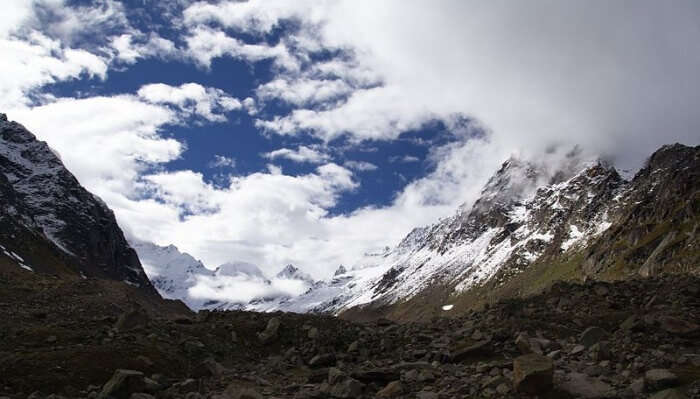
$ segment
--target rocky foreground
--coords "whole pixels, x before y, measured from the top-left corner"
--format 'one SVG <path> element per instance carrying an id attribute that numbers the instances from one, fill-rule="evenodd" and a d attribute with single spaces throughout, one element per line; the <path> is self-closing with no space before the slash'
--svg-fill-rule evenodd
<path id="1" fill-rule="evenodd" d="M 92 279 L 66 280 L 0 267 L 0 397 L 19 398 L 210 398 L 444 398 L 519 397 L 564 398 L 573 397 L 700 398 L 700 278 L 680 275 L 611 283 L 557 284 L 540 296 L 497 303 L 465 316 L 436 318 L 427 323 L 398 324 L 382 319 L 362 325 L 331 317 L 294 314 L 265 314 L 235 311 L 190 313 L 178 303 L 156 300 L 123 283 Z"/>

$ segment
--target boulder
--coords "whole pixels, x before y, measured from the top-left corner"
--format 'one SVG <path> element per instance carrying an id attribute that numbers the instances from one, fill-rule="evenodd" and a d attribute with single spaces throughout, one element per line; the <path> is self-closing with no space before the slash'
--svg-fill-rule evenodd
<path id="1" fill-rule="evenodd" d="M 392 381 L 379 391 L 377 392 L 376 397 L 383 398 L 392 398 L 400 396 L 404 391 L 403 384 L 399 381 Z"/>
<path id="2" fill-rule="evenodd" d="M 687 399 L 687 396 L 680 391 L 676 389 L 665 389 L 667 390 L 660 391 L 649 397 L 649 399 Z"/>
<path id="3" fill-rule="evenodd" d="M 650 369 L 645 374 L 645 384 L 648 391 L 652 392 L 666 388 L 671 388 L 678 385 L 679 381 L 678 377 L 673 373 L 666 369 Z"/>
<path id="4" fill-rule="evenodd" d="M 590 327 L 585 330 L 581 335 L 580 339 L 580 343 L 587 348 L 589 348 L 604 339 L 608 334 L 606 331 L 599 327 Z"/>
<path id="5" fill-rule="evenodd" d="M 144 374 L 140 371 L 121 369 L 117 369 L 107 383 L 103 386 L 102 390 L 98 396 L 99 399 L 105 399 L 111 397 L 118 399 L 130 399 L 131 394 L 141 392 L 145 390 Z"/>
<path id="6" fill-rule="evenodd" d="M 146 327 L 150 321 L 150 317 L 148 315 L 143 309 L 138 308 L 122 314 L 118 319 L 114 326 L 117 331 L 126 331 L 141 327 Z"/>
<path id="7" fill-rule="evenodd" d="M 276 317 L 274 317 L 269 320 L 265 330 L 257 334 L 258 338 L 262 344 L 266 344 L 273 341 L 277 338 L 279 328 L 281 324 L 280 319 Z"/>
<path id="8" fill-rule="evenodd" d="M 606 383 L 598 379 L 586 375 L 582 373 L 573 372 L 566 376 L 566 380 L 558 386 L 559 390 L 565 392 L 574 397 L 589 398 L 608 398 L 617 397 L 616 393 L 613 387 Z"/>
<path id="9" fill-rule="evenodd" d="M 515 391 L 530 394 L 539 394 L 547 392 L 552 389 L 553 379 L 553 363 L 551 359 L 545 356 L 534 354 L 523 355 L 514 359 L 513 364 L 513 380 Z"/>
<path id="10" fill-rule="evenodd" d="M 360 382 L 352 378 L 346 378 L 340 382 L 330 387 L 330 395 L 337 398 L 357 398 L 361 396 L 364 385 Z"/>
<path id="11" fill-rule="evenodd" d="M 315 368 L 326 367 L 334 365 L 336 361 L 335 355 L 331 353 L 325 354 L 320 354 L 313 357 L 309 362 L 309 367 Z"/>

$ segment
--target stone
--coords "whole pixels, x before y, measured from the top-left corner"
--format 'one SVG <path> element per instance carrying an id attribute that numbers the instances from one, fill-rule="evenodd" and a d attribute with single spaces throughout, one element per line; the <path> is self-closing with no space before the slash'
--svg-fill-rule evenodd
<path id="1" fill-rule="evenodd" d="M 620 324 L 620 328 L 621 330 L 630 332 L 633 331 L 637 331 L 643 328 L 643 322 L 635 315 L 631 315 Z"/>
<path id="2" fill-rule="evenodd" d="M 48 343 L 55 343 L 57 341 L 57 337 L 54 335 L 52 335 L 50 336 L 46 339 L 47 344 Z"/>
<path id="3" fill-rule="evenodd" d="M 252 388 L 248 388 L 240 387 L 235 384 L 231 384 L 226 388 L 226 392 L 231 399 L 264 399 L 264 396 Z"/>
<path id="4" fill-rule="evenodd" d="M 145 388 L 144 378 L 144 374 L 140 371 L 121 369 L 117 369 L 107 383 L 103 386 L 102 390 L 98 396 L 100 399 L 112 397 L 118 399 L 129 399 L 132 393 L 142 392 Z"/>
<path id="5" fill-rule="evenodd" d="M 663 389 L 675 387 L 679 382 L 678 377 L 667 369 L 650 369 L 645 374 L 645 382 L 647 390 L 652 392 Z"/>
<path id="6" fill-rule="evenodd" d="M 328 369 L 328 384 L 333 385 L 346 378 L 347 378 L 347 376 L 344 372 L 337 368 L 333 367 L 332 367 Z"/>
<path id="7" fill-rule="evenodd" d="M 347 351 L 351 353 L 357 352 L 359 348 L 359 342 L 357 341 L 353 341 L 349 346 Z"/>
<path id="8" fill-rule="evenodd" d="M 334 365 L 336 361 L 335 355 L 331 353 L 325 354 L 320 354 L 313 357 L 309 362 L 309 367 L 315 368 L 326 367 Z"/>
<path id="9" fill-rule="evenodd" d="M 360 382 L 352 378 L 347 378 L 342 381 L 332 386 L 331 387 L 329 392 L 331 396 L 338 398 L 357 398 L 361 396 L 364 385 Z"/>
<path id="10" fill-rule="evenodd" d="M 134 393 L 128 398 L 131 399 L 154 399 L 156 398 L 152 395 L 145 393 Z"/>
<path id="11" fill-rule="evenodd" d="M 609 345 L 604 341 L 602 341 L 595 344 L 590 348 L 589 352 L 592 360 L 600 362 L 600 361 L 609 360 L 611 356 Z"/>
<path id="12" fill-rule="evenodd" d="M 257 334 L 258 338 L 262 344 L 266 344 L 276 339 L 278 335 L 278 331 L 281 324 L 279 317 L 274 317 L 269 320 L 265 330 Z"/>
<path id="13" fill-rule="evenodd" d="M 660 391 L 649 397 L 649 399 L 687 399 L 687 396 L 680 391 L 676 389 L 665 389 L 667 390 Z"/>
<path id="14" fill-rule="evenodd" d="M 453 352 L 450 357 L 453 362 L 461 362 L 469 359 L 476 356 L 489 355 L 492 351 L 489 340 L 483 340 L 459 349 Z"/>
<path id="15" fill-rule="evenodd" d="M 115 324 L 115 329 L 118 331 L 127 331 L 142 327 L 146 327 L 151 319 L 143 309 L 137 308 L 125 313 L 120 316 Z"/>
<path id="16" fill-rule="evenodd" d="M 399 381 L 392 381 L 379 391 L 377 392 L 376 397 L 385 398 L 392 398 L 400 396 L 404 391 L 403 384 Z"/>
<path id="17" fill-rule="evenodd" d="M 682 336 L 693 336 L 700 335 L 700 325 L 677 318 L 667 316 L 659 319 L 660 328 L 665 331 L 671 334 Z"/>
<path id="18" fill-rule="evenodd" d="M 581 335 L 580 339 L 580 343 L 587 348 L 589 348 L 605 338 L 608 334 L 606 331 L 599 327 L 590 327 L 585 330 Z"/>
<path id="19" fill-rule="evenodd" d="M 574 372 L 567 375 L 565 381 L 558 385 L 558 387 L 561 391 L 565 392 L 574 397 L 589 398 L 602 398 L 615 397 L 615 391 L 612 386 L 600 380 L 581 373 Z"/>
<path id="20" fill-rule="evenodd" d="M 309 330 L 307 334 L 307 335 L 309 339 L 315 339 L 319 338 L 319 330 L 316 328 L 314 327 L 310 329 Z"/>
<path id="21" fill-rule="evenodd" d="M 644 378 L 638 378 L 631 383 L 629 388 L 631 392 L 637 395 L 641 395 L 644 393 L 645 389 L 645 382 Z"/>
<path id="22" fill-rule="evenodd" d="M 439 399 L 439 395 L 436 393 L 429 391 L 421 391 L 416 394 L 416 398 L 419 399 Z"/>
<path id="23" fill-rule="evenodd" d="M 570 354 L 572 355 L 576 355 L 585 351 L 586 347 L 583 345 L 577 345 L 571 350 Z"/>
<path id="24" fill-rule="evenodd" d="M 528 337 L 525 333 L 522 333 L 517 336 L 515 343 L 521 353 L 522 354 L 526 354 L 533 353 L 533 351 L 530 345 L 530 341 Z"/>
<path id="25" fill-rule="evenodd" d="M 533 394 L 539 394 L 547 392 L 552 389 L 553 381 L 553 361 L 549 358 L 538 354 L 521 355 L 513 360 L 513 377 L 514 389 L 518 392 Z"/>

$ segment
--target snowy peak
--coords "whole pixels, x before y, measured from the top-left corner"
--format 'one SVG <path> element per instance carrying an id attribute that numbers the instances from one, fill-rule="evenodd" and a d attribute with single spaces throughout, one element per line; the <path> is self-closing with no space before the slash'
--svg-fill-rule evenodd
<path id="1" fill-rule="evenodd" d="M 276 274 L 276 278 L 280 279 L 299 280 L 308 282 L 312 284 L 314 283 L 314 279 L 309 275 L 303 272 L 291 264 L 286 265 L 280 272 Z"/>
<path id="2" fill-rule="evenodd" d="M 254 278 L 267 281 L 267 279 L 259 267 L 251 263 L 240 261 L 235 261 L 226 263 L 225 263 L 217 267 L 214 274 L 217 276 L 237 277 L 246 278 Z"/>
<path id="3" fill-rule="evenodd" d="M 341 264 L 335 272 L 334 271 L 334 276 L 337 276 L 342 275 L 347 273 L 347 271 L 345 267 Z"/>
<path id="4" fill-rule="evenodd" d="M 445 305 L 439 302 L 451 296 L 459 297 L 483 287 L 491 298 L 510 295 L 514 292 L 532 293 L 559 278 L 616 278 L 637 273 L 648 274 L 698 267 L 696 227 L 699 222 L 697 212 L 691 211 L 687 204 L 700 188 L 700 147 L 664 146 L 651 157 L 646 166 L 630 181 L 624 180 L 615 169 L 604 161 L 582 159 L 578 150 L 557 159 L 529 162 L 513 158 L 506 161 L 487 183 L 475 203 L 462 205 L 454 215 L 429 226 L 414 228 L 398 246 L 381 257 L 363 273 L 350 273 L 344 281 L 334 281 L 335 295 L 313 309 L 317 311 L 337 313 L 352 308 L 371 306 L 374 312 L 406 306 L 414 310 L 405 309 L 399 313 L 416 313 L 411 304 L 414 297 L 423 306 L 429 302 L 437 313 Z M 302 296 L 300 303 L 319 296 L 319 289 Z"/>

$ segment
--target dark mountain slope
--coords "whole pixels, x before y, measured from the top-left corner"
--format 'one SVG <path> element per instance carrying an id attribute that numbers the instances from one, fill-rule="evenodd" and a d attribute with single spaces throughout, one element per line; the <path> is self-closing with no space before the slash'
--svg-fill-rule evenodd
<path id="1" fill-rule="evenodd" d="M 110 209 L 98 198 L 87 191 L 64 166 L 59 158 L 45 142 L 40 141 L 20 124 L 7 121 L 5 114 L 0 114 L 0 244 L 4 249 L 0 254 L 27 268 L 41 272 L 77 277 L 96 277 L 112 279 L 135 285 L 152 294 L 157 294 L 143 271 L 135 251 L 129 246 Z"/>

